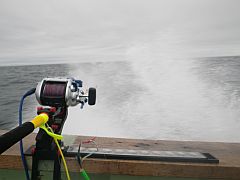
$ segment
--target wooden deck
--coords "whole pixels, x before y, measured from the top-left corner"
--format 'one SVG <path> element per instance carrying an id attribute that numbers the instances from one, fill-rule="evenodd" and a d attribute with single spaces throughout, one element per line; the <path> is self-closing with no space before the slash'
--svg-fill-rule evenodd
<path id="1" fill-rule="evenodd" d="M 178 151 L 205 152 L 210 153 L 220 160 L 219 164 L 193 163 L 172 163 L 166 162 L 146 161 L 124 160 L 118 160 L 96 159 L 90 158 L 84 161 L 84 168 L 91 173 L 99 173 L 127 175 L 174 177 L 206 178 L 221 179 L 240 179 L 240 143 L 227 143 L 205 142 L 177 141 L 153 140 L 139 140 L 131 139 L 111 138 L 97 137 L 95 140 L 100 148 L 115 148 L 134 149 L 157 150 Z M 21 159 L 19 152 L 19 145 L 17 144 L 11 148 L 0 156 L 0 169 L 23 169 Z M 74 144 L 79 144 L 80 140 L 88 139 L 91 137 L 75 136 L 64 136 L 64 142 L 69 145 Z M 75 158 L 67 158 L 67 163 L 70 171 L 75 172 L 79 172 L 79 167 Z M 32 134 L 24 139 L 24 147 L 26 149 L 35 143 L 35 134 Z"/>

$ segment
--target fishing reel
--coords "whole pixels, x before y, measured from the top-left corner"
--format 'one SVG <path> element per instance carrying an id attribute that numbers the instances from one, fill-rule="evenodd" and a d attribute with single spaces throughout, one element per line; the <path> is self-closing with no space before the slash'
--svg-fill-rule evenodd
<path id="1" fill-rule="evenodd" d="M 36 98 L 39 103 L 40 104 L 44 106 L 59 107 L 64 107 L 75 106 L 79 104 L 81 104 L 81 109 L 87 101 L 89 105 L 95 105 L 96 99 L 96 89 L 94 88 L 89 88 L 87 92 L 84 92 L 82 85 L 82 81 L 80 80 L 76 80 L 72 78 L 45 78 L 39 83 L 38 83 L 35 94 Z"/>
<path id="2" fill-rule="evenodd" d="M 68 108 L 80 104 L 82 109 L 87 102 L 90 105 L 95 105 L 96 101 L 96 88 L 90 88 L 86 91 L 84 91 L 81 80 L 76 80 L 72 78 L 45 78 L 37 85 L 35 93 L 36 98 L 40 105 L 48 107 L 38 107 L 37 114 L 46 113 L 49 118 L 48 123 L 48 127 L 51 128 L 53 133 L 61 135 L 63 127 L 68 115 Z M 39 165 L 39 161 L 45 160 L 49 160 L 54 161 L 53 179 L 61 180 L 61 163 L 59 163 L 60 159 L 57 148 L 53 140 L 44 130 L 40 128 L 37 134 L 36 139 L 36 144 L 32 156 L 33 157 L 32 164 L 32 179 L 38 179 L 41 175 L 38 167 Z M 62 141 L 59 141 L 61 148 L 66 149 Z"/>
<path id="3" fill-rule="evenodd" d="M 37 114 L 46 113 L 49 117 L 48 125 L 54 130 L 54 133 L 61 134 L 64 124 L 68 114 L 68 107 L 75 106 L 79 104 L 82 105 L 79 107 L 83 108 L 84 104 L 88 102 L 89 105 L 95 105 L 96 101 L 96 88 L 90 88 L 86 91 L 83 90 L 82 81 L 80 80 L 76 80 L 73 78 L 45 78 L 40 82 L 39 82 L 36 88 L 35 94 L 36 98 L 40 105 L 48 107 L 38 107 Z M 42 136 L 38 135 L 36 139 L 42 139 Z M 40 129 L 39 134 L 45 134 Z M 44 144 L 46 142 L 42 141 Z"/>

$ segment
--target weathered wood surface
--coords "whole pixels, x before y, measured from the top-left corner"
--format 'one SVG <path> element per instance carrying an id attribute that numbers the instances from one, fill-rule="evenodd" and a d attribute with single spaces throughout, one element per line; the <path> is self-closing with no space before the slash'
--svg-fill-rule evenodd
<path id="1" fill-rule="evenodd" d="M 133 175 L 156 176 L 181 177 L 204 178 L 227 179 L 240 179 L 240 143 L 228 143 L 206 142 L 178 141 L 152 140 L 141 140 L 131 139 L 111 138 L 97 137 L 95 140 L 101 148 L 113 148 L 136 149 L 161 150 L 176 151 L 206 152 L 211 154 L 220 160 L 219 164 L 188 163 L 172 163 L 166 162 L 144 161 L 122 160 L 118 160 L 96 159 L 90 158 L 84 161 L 84 167 L 88 172 L 95 173 L 103 173 Z M 18 143 L 0 156 L 0 169 L 23 169 L 19 151 L 19 146 Z M 65 144 L 79 144 L 81 140 L 89 139 L 91 137 L 77 136 L 65 136 Z M 79 172 L 79 167 L 75 158 L 67 158 L 67 163 L 70 171 L 75 172 Z M 35 134 L 32 134 L 24 139 L 24 144 L 25 150 L 34 143 Z"/>

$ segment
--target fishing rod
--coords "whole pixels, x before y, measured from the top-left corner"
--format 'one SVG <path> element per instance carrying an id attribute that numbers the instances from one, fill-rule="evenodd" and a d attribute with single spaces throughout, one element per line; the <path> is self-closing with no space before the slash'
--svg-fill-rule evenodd
<path id="1" fill-rule="evenodd" d="M 6 133 L 1 136 L 0 137 L 0 154 L 1 154 L 19 141 L 28 135 L 33 132 L 34 129 L 39 127 L 43 124 L 47 123 L 48 119 L 48 115 L 43 113 L 34 118 L 32 121 L 28 122 L 26 122 L 20 126 L 17 127 Z"/>
<path id="2" fill-rule="evenodd" d="M 81 80 L 76 80 L 73 78 L 45 78 L 40 82 L 38 83 L 37 87 L 30 90 L 22 97 L 19 108 L 19 127 L 12 130 L 1 136 L 0 137 L 0 152 L 3 152 L 20 140 L 20 151 L 27 180 L 30 180 L 30 176 L 28 173 L 28 169 L 25 157 L 23 151 L 23 146 L 22 139 L 33 131 L 35 128 L 40 127 L 36 137 L 36 143 L 32 151 L 32 169 L 31 180 L 40 179 L 41 177 L 39 166 L 40 161 L 49 160 L 54 162 L 53 177 L 54 180 L 61 180 L 61 160 L 63 162 L 67 177 L 67 179 L 70 179 L 65 159 L 62 152 L 64 148 L 61 133 L 68 114 L 68 108 L 71 106 L 75 106 L 80 104 L 80 108 L 83 108 L 86 103 L 89 105 L 95 105 L 96 101 L 96 88 L 90 88 L 85 92 L 83 88 L 83 84 Z M 22 124 L 22 110 L 24 99 L 34 93 L 39 104 L 44 107 L 37 107 L 37 115 L 32 121 Z M 81 173 L 84 179 L 90 179 L 84 169 L 81 168 Z"/>

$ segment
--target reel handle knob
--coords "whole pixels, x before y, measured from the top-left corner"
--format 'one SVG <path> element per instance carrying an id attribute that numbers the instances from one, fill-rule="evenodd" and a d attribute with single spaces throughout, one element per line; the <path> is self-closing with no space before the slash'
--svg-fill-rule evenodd
<path id="1" fill-rule="evenodd" d="M 95 105 L 96 101 L 96 88 L 89 88 L 88 95 L 88 104 L 91 105 Z"/>

